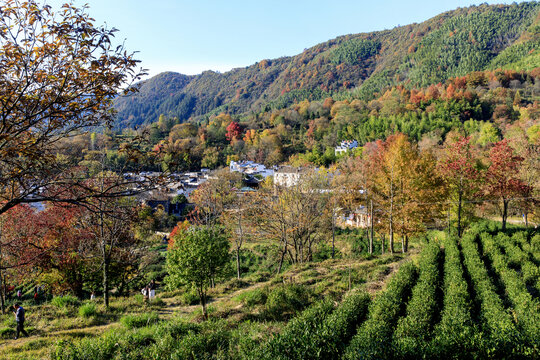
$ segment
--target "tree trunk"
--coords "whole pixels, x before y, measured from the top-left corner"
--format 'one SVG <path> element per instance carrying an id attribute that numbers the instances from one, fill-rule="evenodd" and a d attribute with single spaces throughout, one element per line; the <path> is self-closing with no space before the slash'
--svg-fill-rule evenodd
<path id="1" fill-rule="evenodd" d="M 508 208 L 508 204 L 509 200 L 505 199 L 503 199 L 503 204 L 502 223 L 502 231 L 504 231 L 506 230 L 507 216 Z"/>
<path id="2" fill-rule="evenodd" d="M 103 267 L 103 289 L 104 303 L 106 308 L 110 307 L 109 306 L 109 281 L 108 277 L 109 267 L 109 260 L 105 258 L 104 260 Z"/>
<path id="3" fill-rule="evenodd" d="M 333 205 L 332 212 L 332 259 L 334 259 L 335 253 L 335 208 Z"/>
<path id="4" fill-rule="evenodd" d="M 385 247 L 385 237 L 384 233 L 381 237 L 381 255 L 384 255 L 385 249 L 384 251 Z"/>
<path id="5" fill-rule="evenodd" d="M 374 228 L 373 209 L 373 203 L 371 199 L 370 201 L 370 229 L 369 248 L 369 254 L 373 254 L 373 246 Z"/>
<path id="6" fill-rule="evenodd" d="M 405 252 L 409 251 L 408 250 L 408 237 L 409 236 L 405 235 Z"/>
<path id="7" fill-rule="evenodd" d="M 2 280 L 3 280 L 3 275 L 1 269 L 0 270 L 0 298 L 1 308 L 2 314 L 5 314 L 5 307 L 4 296 L 5 296 L 4 292 L 4 288 Z"/>
<path id="8" fill-rule="evenodd" d="M 393 244 L 394 240 L 393 221 L 393 179 L 392 177 L 391 185 L 390 204 L 389 225 L 389 250 L 392 255 L 394 253 Z"/>
<path id="9" fill-rule="evenodd" d="M 405 253 L 406 251 L 405 240 L 406 242 L 406 235 L 404 234 L 402 234 L 401 242 L 402 248 L 402 253 Z"/>
<path id="10" fill-rule="evenodd" d="M 208 320 L 208 317 L 206 305 L 206 295 L 201 287 L 200 289 L 199 287 L 200 304 L 201 302 L 202 310 L 203 319 Z"/>
<path id="11" fill-rule="evenodd" d="M 460 189 L 458 197 L 458 225 L 457 223 L 458 237 L 460 237 L 461 239 L 462 233 L 461 223 L 462 205 L 462 192 Z"/>
<path id="12" fill-rule="evenodd" d="M 390 254 L 393 254 L 394 252 L 393 241 L 394 243 L 394 234 L 392 226 L 392 222 L 390 222 L 390 229 L 389 244 L 389 248 Z"/>
<path id="13" fill-rule="evenodd" d="M 279 262 L 277 274 L 279 274 L 281 271 L 285 256 L 287 252 L 287 241 L 285 241 L 284 244 L 284 248 L 282 252 L 281 257 Z"/>
<path id="14" fill-rule="evenodd" d="M 237 275 L 237 279 L 240 280 L 240 249 L 241 248 L 237 247 L 236 252 L 236 257 Z"/>

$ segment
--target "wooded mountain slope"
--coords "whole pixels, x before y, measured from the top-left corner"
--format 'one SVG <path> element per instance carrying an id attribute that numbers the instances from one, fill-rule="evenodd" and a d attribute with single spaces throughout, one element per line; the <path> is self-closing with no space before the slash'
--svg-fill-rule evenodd
<path id="1" fill-rule="evenodd" d="M 500 68 L 528 70 L 540 66 L 540 2 L 526 2 L 512 5 L 484 5 L 461 8 L 441 14 L 422 23 L 396 27 L 390 30 L 342 36 L 310 48 L 295 56 L 261 61 L 245 68 L 237 68 L 225 73 L 206 71 L 199 75 L 190 76 L 169 72 L 160 74 L 140 84 L 140 92 L 134 95 L 117 99 L 118 128 L 133 127 L 157 121 L 160 114 L 176 117 L 181 121 L 189 118 L 224 112 L 234 114 L 259 111 L 271 108 L 279 108 L 304 99 L 318 99 L 341 92 L 353 91 L 357 97 L 368 99 L 388 86 L 403 83 L 408 87 L 421 86 L 442 82 L 451 77 L 462 76 L 473 71 Z"/>

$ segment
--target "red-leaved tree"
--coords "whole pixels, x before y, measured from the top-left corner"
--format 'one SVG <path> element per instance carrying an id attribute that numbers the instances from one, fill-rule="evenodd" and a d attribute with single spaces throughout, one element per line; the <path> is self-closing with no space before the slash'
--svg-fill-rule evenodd
<path id="1" fill-rule="evenodd" d="M 509 145 L 507 140 L 503 140 L 495 143 L 489 152 L 489 166 L 486 173 L 485 187 L 485 191 L 488 196 L 499 199 L 501 203 L 500 211 L 502 219 L 502 229 L 505 231 L 508 214 L 508 206 L 513 197 L 521 197 L 530 192 L 529 186 L 522 181 L 519 177 L 520 166 L 524 158 L 516 155 L 514 151 Z"/>
<path id="2" fill-rule="evenodd" d="M 462 225 L 464 203 L 471 199 L 479 191 L 479 182 L 480 174 L 477 168 L 478 158 L 471 146 L 469 137 L 463 137 L 456 142 L 445 145 L 444 153 L 439 162 L 438 167 L 439 172 L 443 176 L 448 187 L 450 200 L 458 205 L 456 211 L 458 236 L 461 236 L 463 232 L 463 223 Z"/>

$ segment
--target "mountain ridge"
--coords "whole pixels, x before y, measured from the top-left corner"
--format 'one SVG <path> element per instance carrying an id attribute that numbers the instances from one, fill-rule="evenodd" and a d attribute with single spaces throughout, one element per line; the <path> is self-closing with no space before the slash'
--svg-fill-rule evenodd
<path id="1" fill-rule="evenodd" d="M 280 108 L 305 99 L 319 99 L 344 92 L 353 92 L 356 97 L 369 98 L 386 87 L 401 83 L 409 87 L 422 86 L 445 81 L 449 78 L 500 66 L 533 67 L 539 60 L 538 52 L 540 48 L 540 6 L 537 1 L 510 5 L 481 5 L 447 11 L 421 23 L 415 23 L 375 32 L 343 35 L 306 49 L 300 54 L 272 59 L 264 59 L 249 66 L 236 68 L 224 73 L 205 71 L 198 75 L 185 75 L 173 72 L 164 72 L 140 83 L 138 93 L 115 100 L 115 106 L 118 112 L 117 128 L 136 127 L 157 121 L 160 114 L 178 118 L 178 122 L 206 117 L 221 112 L 236 114 L 257 112 L 270 108 Z"/>

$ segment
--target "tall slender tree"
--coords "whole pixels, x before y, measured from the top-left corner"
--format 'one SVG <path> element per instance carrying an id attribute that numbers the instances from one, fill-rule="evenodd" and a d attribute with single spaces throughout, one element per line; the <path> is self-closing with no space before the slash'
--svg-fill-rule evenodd
<path id="1" fill-rule="evenodd" d="M 519 176 L 520 168 L 523 158 L 516 155 L 513 149 L 509 145 L 507 140 L 503 140 L 496 143 L 489 151 L 488 161 L 489 165 L 486 172 L 485 189 L 486 194 L 491 197 L 499 200 L 499 208 L 501 216 L 502 228 L 505 231 L 507 222 L 509 204 L 514 197 L 520 198 L 530 193 L 530 186 L 522 181 Z"/>
<path id="2" fill-rule="evenodd" d="M 479 159 L 470 143 L 470 137 L 463 137 L 455 142 L 451 142 L 447 143 L 443 151 L 443 156 L 439 159 L 438 166 L 438 170 L 443 177 L 447 185 L 451 202 L 457 205 L 454 207 L 456 214 L 458 236 L 461 237 L 463 232 L 464 218 L 464 207 L 467 209 L 472 207 L 468 203 L 473 197 L 479 193 L 480 187 L 480 173 L 478 169 L 478 163 Z"/>

